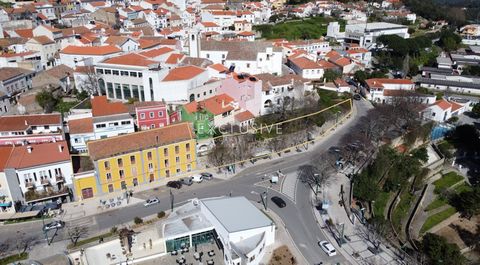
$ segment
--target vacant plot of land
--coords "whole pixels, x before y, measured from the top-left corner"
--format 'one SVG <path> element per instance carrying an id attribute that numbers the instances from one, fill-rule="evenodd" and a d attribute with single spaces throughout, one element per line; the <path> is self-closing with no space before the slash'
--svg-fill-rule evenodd
<path id="1" fill-rule="evenodd" d="M 269 265 L 290 265 L 297 264 L 297 262 L 295 258 L 288 248 L 287 246 L 282 246 L 274 250 L 271 260 L 269 261 Z"/>
<path id="2" fill-rule="evenodd" d="M 284 38 L 288 40 L 307 39 L 317 39 L 321 37 L 326 34 L 328 23 L 334 21 L 334 19 L 322 17 L 315 17 L 301 20 L 291 21 L 282 22 L 274 25 L 266 24 L 268 25 L 259 25 L 254 27 L 255 30 L 261 32 L 263 38 L 269 39 L 273 39 Z M 342 28 L 345 23 L 341 21 Z"/>
<path id="3" fill-rule="evenodd" d="M 424 233 L 436 225 L 440 223 L 456 213 L 456 209 L 452 207 L 450 207 L 438 213 L 429 216 L 423 225 L 420 231 L 420 235 Z"/>
<path id="4" fill-rule="evenodd" d="M 461 181 L 464 179 L 463 177 L 454 172 L 450 172 L 446 174 L 442 176 L 443 177 L 439 179 L 432 183 L 435 185 L 435 189 L 434 192 L 437 193 L 438 193 L 442 190 L 448 188 Z"/>

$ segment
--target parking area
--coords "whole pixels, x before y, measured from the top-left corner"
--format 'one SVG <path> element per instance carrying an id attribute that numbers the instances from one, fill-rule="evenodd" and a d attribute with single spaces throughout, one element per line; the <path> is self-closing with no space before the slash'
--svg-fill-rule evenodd
<path id="1" fill-rule="evenodd" d="M 151 265 L 164 264 L 173 265 L 177 264 L 208 265 L 223 264 L 223 254 L 222 252 L 215 243 L 206 243 L 202 244 L 182 250 L 180 250 L 175 253 L 169 253 L 161 257 L 149 260 L 144 262 L 137 263 L 143 265 Z"/>
<path id="2" fill-rule="evenodd" d="M 166 186 L 162 186 L 160 187 L 135 193 L 134 192 L 133 197 L 144 200 L 157 196 L 160 194 L 170 192 L 168 191 L 172 188 Z M 190 186 L 186 185 L 181 185 L 183 186 L 179 189 L 172 189 L 176 194 L 181 193 L 194 191 L 196 188 L 201 186 L 208 185 L 218 182 L 219 182 L 223 181 L 215 178 L 211 180 L 205 180 L 200 183 L 194 183 Z"/>

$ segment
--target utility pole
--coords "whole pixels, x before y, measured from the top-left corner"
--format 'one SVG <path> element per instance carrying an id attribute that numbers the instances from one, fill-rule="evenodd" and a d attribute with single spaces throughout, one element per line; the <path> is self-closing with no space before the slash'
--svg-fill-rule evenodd
<path id="1" fill-rule="evenodd" d="M 174 203 L 174 196 L 171 189 L 170 190 L 170 198 L 171 210 L 173 213 Z"/>

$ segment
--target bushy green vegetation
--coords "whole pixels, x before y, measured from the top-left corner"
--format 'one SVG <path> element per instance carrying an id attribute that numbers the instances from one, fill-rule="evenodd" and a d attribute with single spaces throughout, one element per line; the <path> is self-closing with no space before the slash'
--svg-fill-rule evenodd
<path id="1" fill-rule="evenodd" d="M 420 231 L 420 234 L 422 234 L 448 218 L 457 212 L 457 210 L 456 209 L 452 207 L 448 207 L 448 208 L 442 211 L 432 215 L 427 218 Z"/>
<path id="2" fill-rule="evenodd" d="M 463 180 L 464 178 L 456 173 L 452 171 L 444 175 L 439 179 L 433 182 L 435 186 L 434 192 L 436 193 L 440 193 L 441 191 L 446 189 Z"/>
<path id="3" fill-rule="evenodd" d="M 462 215 L 464 217 L 469 219 L 473 216 L 480 213 L 480 187 L 477 186 L 471 189 L 467 189 L 451 197 L 450 204 L 456 208 Z"/>
<path id="4" fill-rule="evenodd" d="M 10 256 L 5 257 L 0 259 L 0 265 L 4 265 L 11 264 L 17 261 L 28 259 L 28 253 L 24 252 L 26 253 L 12 255 Z"/>
<path id="5" fill-rule="evenodd" d="M 262 37 L 268 39 L 273 39 L 284 38 L 288 40 L 307 39 L 317 39 L 325 35 L 327 30 L 328 23 L 336 20 L 331 18 L 327 18 L 319 16 L 315 16 L 317 17 L 308 18 L 301 20 L 287 21 L 272 25 L 260 25 L 254 26 L 254 30 L 258 31 L 262 33 Z M 343 21 L 339 21 L 343 29 L 345 24 Z"/>
<path id="6" fill-rule="evenodd" d="M 465 259 L 462 255 L 457 245 L 448 243 L 445 238 L 431 233 L 427 233 L 423 238 L 421 246 L 423 253 L 427 256 L 428 260 L 428 264 L 436 265 L 440 264 L 444 264 L 461 265 L 465 264 Z"/>

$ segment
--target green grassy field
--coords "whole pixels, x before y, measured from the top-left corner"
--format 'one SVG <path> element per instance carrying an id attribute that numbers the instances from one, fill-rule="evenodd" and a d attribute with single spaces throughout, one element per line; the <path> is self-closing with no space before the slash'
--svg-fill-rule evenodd
<path id="1" fill-rule="evenodd" d="M 456 209 L 452 207 L 450 207 L 440 212 L 433 215 L 429 216 L 423 225 L 420 231 L 420 235 L 424 233 L 436 225 L 445 220 L 451 216 L 456 213 Z"/>
<path id="2" fill-rule="evenodd" d="M 392 221 L 393 225 L 397 231 L 400 231 L 401 227 L 401 222 L 403 218 L 407 216 L 409 210 L 411 205 L 414 203 L 414 199 L 415 197 L 408 192 L 404 192 L 404 193 L 400 195 L 400 201 L 396 208 L 394 210 L 392 214 Z"/>
<path id="3" fill-rule="evenodd" d="M 460 193 L 468 191 L 471 191 L 472 189 L 472 187 L 466 183 L 465 182 L 461 184 L 454 188 L 454 189 L 456 193 Z"/>
<path id="4" fill-rule="evenodd" d="M 450 187 L 462 180 L 463 180 L 463 177 L 454 172 L 450 172 L 446 174 L 442 176 L 443 177 L 439 179 L 432 183 L 435 185 L 434 193 L 438 193 L 443 189 L 449 188 Z"/>
<path id="5" fill-rule="evenodd" d="M 374 210 L 375 216 L 378 216 L 384 218 L 384 211 L 391 193 L 387 192 L 380 192 L 373 206 Z"/>
<path id="6" fill-rule="evenodd" d="M 446 200 L 442 198 L 437 198 L 437 199 L 431 202 L 425 209 L 425 211 L 430 211 L 438 208 L 442 206 L 447 204 L 448 203 L 447 200 Z"/>
<path id="7" fill-rule="evenodd" d="M 273 39 L 284 38 L 288 40 L 307 39 L 317 39 L 321 37 L 326 34 L 327 30 L 328 23 L 336 20 L 331 18 L 327 18 L 318 16 L 318 17 L 307 18 L 302 20 L 287 21 L 283 22 L 273 25 L 260 25 L 254 26 L 254 30 L 258 31 L 262 33 L 262 38 L 269 39 Z M 344 30 L 345 21 L 339 21 L 341 26 L 341 30 Z"/>

